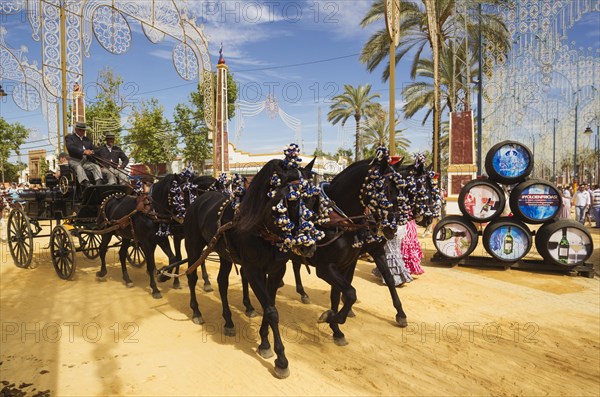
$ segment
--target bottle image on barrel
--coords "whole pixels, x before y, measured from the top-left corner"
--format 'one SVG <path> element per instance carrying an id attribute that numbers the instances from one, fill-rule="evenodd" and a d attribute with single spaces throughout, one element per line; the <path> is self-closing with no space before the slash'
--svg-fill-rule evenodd
<path id="1" fill-rule="evenodd" d="M 510 255 L 513 251 L 513 238 L 511 234 L 511 228 L 509 225 L 507 233 L 504 238 L 503 245 L 503 251 L 505 255 Z"/>
<path id="2" fill-rule="evenodd" d="M 455 231 L 448 227 L 441 227 L 436 237 L 437 241 L 443 241 L 451 239 L 453 237 L 465 237 L 466 235 L 467 234 L 463 231 Z"/>
<path id="3" fill-rule="evenodd" d="M 480 211 L 479 215 L 480 217 L 485 216 L 487 215 L 491 207 L 491 203 L 492 199 L 490 198 L 488 198 L 487 202 L 484 204 Z"/>
<path id="4" fill-rule="evenodd" d="M 570 244 L 568 239 L 567 238 L 567 228 L 563 228 L 562 231 L 562 237 L 558 245 L 558 256 L 559 262 L 567 264 L 569 259 L 569 254 Z"/>

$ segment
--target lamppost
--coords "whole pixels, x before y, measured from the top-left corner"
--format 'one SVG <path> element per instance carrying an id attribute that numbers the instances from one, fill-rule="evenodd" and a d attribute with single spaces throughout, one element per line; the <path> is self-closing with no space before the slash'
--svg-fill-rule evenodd
<path id="1" fill-rule="evenodd" d="M 574 164 L 573 173 L 573 182 L 577 181 L 578 185 L 580 182 L 578 179 L 578 171 L 577 158 L 578 124 L 578 112 L 579 98 L 579 94 L 580 88 L 573 94 L 576 96 L 575 107 L 574 133 L 574 156 L 573 160 Z"/>

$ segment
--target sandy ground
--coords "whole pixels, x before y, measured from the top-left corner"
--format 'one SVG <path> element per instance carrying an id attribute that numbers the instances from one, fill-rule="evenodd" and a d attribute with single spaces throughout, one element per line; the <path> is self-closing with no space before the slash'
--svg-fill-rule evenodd
<path id="1" fill-rule="evenodd" d="M 286 284 L 278 295 L 278 307 L 291 375 L 282 381 L 273 376 L 273 359 L 264 360 L 255 353 L 260 317 L 249 319 L 242 313 L 240 277 L 232 275 L 231 299 L 238 336 L 223 336 L 219 293 L 197 290 L 206 325 L 200 326 L 191 323 L 186 280 L 182 290 L 171 289 L 170 283 L 161 285 L 163 298 L 157 301 L 150 296 L 145 269 L 129 269 L 135 286 L 128 290 L 122 282 L 115 248 L 109 252 L 109 277 L 105 283 L 94 279 L 99 263 L 77 254 L 77 271 L 74 281 L 61 281 L 54 272 L 44 239 L 35 240 L 34 269 L 20 269 L 14 266 L 6 245 L 2 243 L 0 270 L 1 325 L 0 380 L 31 396 L 44 391 L 57 396 L 276 395 L 330 396 L 399 395 L 422 396 L 507 395 L 600 396 L 600 279 L 527 271 L 445 266 L 428 262 L 432 252 L 426 251 L 425 274 L 399 290 L 410 324 L 404 330 L 394 324 L 394 312 L 387 289 L 371 275 L 372 264 L 360 260 L 354 282 L 359 300 L 355 307 L 356 316 L 342 326 L 350 345 L 341 348 L 332 343 L 329 327 L 316 323 L 319 316 L 328 306 L 328 286 L 313 274 L 302 273 L 312 304 L 303 305 L 295 292 L 291 270 L 285 277 Z M 600 261 L 598 228 L 594 237 L 596 249 L 594 261 Z M 216 287 L 217 264 L 209 263 L 209 270 Z M 166 257 L 159 255 L 159 265 L 166 265 Z M 422 240 L 427 251 L 432 243 Z"/>

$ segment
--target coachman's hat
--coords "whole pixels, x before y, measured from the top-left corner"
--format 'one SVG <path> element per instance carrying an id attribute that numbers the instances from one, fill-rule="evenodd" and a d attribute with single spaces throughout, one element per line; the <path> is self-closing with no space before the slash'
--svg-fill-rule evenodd
<path id="1" fill-rule="evenodd" d="M 105 139 L 115 139 L 115 137 L 114 133 L 109 132 L 105 134 Z"/>
<path id="2" fill-rule="evenodd" d="M 75 128 L 78 129 L 82 129 L 87 130 L 88 128 L 85 122 L 76 122 L 75 124 Z"/>

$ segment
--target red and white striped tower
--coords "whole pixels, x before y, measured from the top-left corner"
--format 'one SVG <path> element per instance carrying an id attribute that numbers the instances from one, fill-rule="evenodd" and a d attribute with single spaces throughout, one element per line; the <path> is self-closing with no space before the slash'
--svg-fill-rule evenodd
<path id="1" fill-rule="evenodd" d="M 216 176 L 223 172 L 229 172 L 228 133 L 228 112 L 227 89 L 227 78 L 228 68 L 223 57 L 223 50 L 222 44 L 218 54 L 220 54 L 217 66 L 217 80 L 215 122 L 215 127 L 213 139 L 214 150 L 213 163 L 213 175 Z"/>

